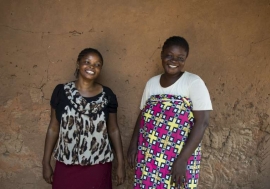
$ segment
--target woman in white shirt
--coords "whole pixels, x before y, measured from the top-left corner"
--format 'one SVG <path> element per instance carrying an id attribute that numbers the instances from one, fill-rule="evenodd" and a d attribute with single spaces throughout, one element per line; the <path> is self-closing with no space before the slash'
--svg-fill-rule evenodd
<path id="1" fill-rule="evenodd" d="M 176 188 L 193 189 L 197 188 L 199 175 L 201 152 L 201 141 L 209 119 L 209 110 L 213 110 L 208 90 L 200 77 L 191 73 L 182 71 L 189 53 L 189 46 L 187 42 L 184 38 L 178 36 L 174 36 L 167 39 L 162 47 L 161 57 L 164 73 L 151 78 L 147 83 L 142 98 L 140 108 L 141 110 L 136 123 L 128 152 L 128 162 L 132 168 L 135 167 L 135 173 L 134 188 L 138 189 L 143 188 L 153 188 L 157 189 L 170 188 Z"/>

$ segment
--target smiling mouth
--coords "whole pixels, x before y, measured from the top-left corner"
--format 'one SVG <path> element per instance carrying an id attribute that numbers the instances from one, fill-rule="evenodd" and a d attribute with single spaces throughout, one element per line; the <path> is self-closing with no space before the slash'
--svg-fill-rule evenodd
<path id="1" fill-rule="evenodd" d="M 172 68 L 176 68 L 177 66 L 172 65 L 168 65 L 168 67 Z"/>
<path id="2" fill-rule="evenodd" d="M 95 72 L 89 70 L 85 72 L 88 72 L 86 73 L 93 75 L 94 73 Z"/>

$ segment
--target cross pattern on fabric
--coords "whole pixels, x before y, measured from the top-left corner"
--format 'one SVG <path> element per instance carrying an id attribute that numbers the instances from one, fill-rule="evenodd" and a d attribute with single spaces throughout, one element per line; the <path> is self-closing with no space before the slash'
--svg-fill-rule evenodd
<path id="1" fill-rule="evenodd" d="M 170 171 L 173 163 L 180 153 L 188 137 L 194 123 L 194 118 L 192 112 L 192 104 L 190 99 L 179 96 L 163 94 L 165 95 L 154 95 L 150 97 L 142 111 L 141 125 L 138 143 L 138 150 L 137 163 L 134 184 L 135 189 L 147 188 L 160 189 L 168 188 L 172 189 L 176 188 L 174 184 L 170 185 L 171 178 Z M 196 189 L 199 177 L 200 159 L 200 144 L 190 158 L 188 159 L 186 173 L 186 179 L 181 189 Z"/>

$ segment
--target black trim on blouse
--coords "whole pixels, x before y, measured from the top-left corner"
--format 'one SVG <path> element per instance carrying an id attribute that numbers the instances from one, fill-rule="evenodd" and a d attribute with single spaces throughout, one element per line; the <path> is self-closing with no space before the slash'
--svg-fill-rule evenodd
<path id="1" fill-rule="evenodd" d="M 59 123 L 61 122 L 62 113 L 63 113 L 65 107 L 67 106 L 71 106 L 71 104 L 66 95 L 64 89 L 64 84 L 58 84 L 55 88 L 52 94 L 50 102 L 51 107 L 56 110 L 56 116 Z M 111 113 L 117 113 L 117 110 L 118 104 L 116 96 L 110 88 L 102 85 L 103 89 L 103 92 L 105 92 L 105 96 L 107 97 L 109 103 L 108 104 L 104 109 L 106 120 L 108 119 L 108 114 Z M 84 98 L 89 102 L 97 100 L 102 94 L 102 91 L 101 93 L 93 97 L 82 97 Z"/>

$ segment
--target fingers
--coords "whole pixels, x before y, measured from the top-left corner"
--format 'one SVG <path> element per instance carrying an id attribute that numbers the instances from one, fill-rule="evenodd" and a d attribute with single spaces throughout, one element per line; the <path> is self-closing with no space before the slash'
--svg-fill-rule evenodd
<path id="1" fill-rule="evenodd" d="M 134 155 L 132 154 L 133 155 L 129 155 L 129 163 L 128 161 L 130 168 L 134 169 L 133 168 L 134 160 Z"/>
<path id="2" fill-rule="evenodd" d="M 117 186 L 123 184 L 124 182 L 124 177 L 121 177 L 117 176 Z"/>
<path id="3" fill-rule="evenodd" d="M 174 173 L 172 171 L 171 176 L 172 174 L 170 184 L 172 185 L 174 183 L 175 177 Z"/>
<path id="4" fill-rule="evenodd" d="M 171 185 L 175 184 L 176 188 L 181 187 L 183 181 L 182 181 L 181 177 L 176 177 L 173 179 L 173 183 L 172 181 Z"/>
<path id="5" fill-rule="evenodd" d="M 136 155 L 134 154 L 132 154 L 128 156 L 128 163 L 131 169 L 134 169 L 135 165 L 135 163 Z"/>
<path id="6" fill-rule="evenodd" d="M 133 159 L 132 165 L 132 169 L 135 169 L 136 165 L 136 154 Z"/>
<path id="7" fill-rule="evenodd" d="M 43 178 L 48 184 L 52 184 L 53 180 L 53 175 L 49 175 L 51 176 L 44 176 Z"/>
<path id="8" fill-rule="evenodd" d="M 135 153 L 133 156 L 132 154 L 131 163 L 131 168 L 134 169 L 135 165 L 135 156 L 136 158 Z"/>
<path id="9" fill-rule="evenodd" d="M 47 164 L 43 166 L 43 177 L 45 181 L 49 184 L 51 184 L 53 181 L 53 177 L 52 179 L 53 175 L 53 171 L 50 164 Z"/>
<path id="10" fill-rule="evenodd" d="M 49 184 L 51 184 L 52 183 L 51 178 L 47 178 L 47 177 L 43 179 Z"/>
<path id="11" fill-rule="evenodd" d="M 124 181 L 123 178 L 118 180 L 118 184 L 116 185 L 120 185 L 123 184 Z"/>
<path id="12" fill-rule="evenodd" d="M 120 181 L 118 175 L 117 178 L 117 186 L 120 185 Z"/>
<path id="13" fill-rule="evenodd" d="M 182 182 L 180 183 L 185 183 L 186 179 L 186 178 L 185 174 L 182 178 Z"/>
<path id="14" fill-rule="evenodd" d="M 170 182 L 172 186 L 175 182 L 175 186 L 177 187 L 181 187 L 182 185 L 183 183 L 184 185 L 185 180 L 185 176 L 181 174 L 175 174 L 173 171 L 172 173 L 171 180 L 172 181 Z"/>
<path id="15" fill-rule="evenodd" d="M 137 152 L 137 147 L 130 147 L 129 151 L 128 149 L 127 158 L 130 169 L 131 167 L 133 170 L 136 164 Z"/>
<path id="16" fill-rule="evenodd" d="M 53 175 L 51 175 L 50 180 L 52 184 L 53 182 Z"/>
<path id="17" fill-rule="evenodd" d="M 128 159 L 127 157 L 129 167 L 132 168 L 131 164 L 132 164 L 130 155 L 128 155 Z"/>
<path id="18" fill-rule="evenodd" d="M 177 183 L 176 180 L 177 182 L 177 175 L 176 174 L 172 169 L 171 174 L 171 186 L 174 182 Z"/>
<path id="19" fill-rule="evenodd" d="M 178 186 L 176 187 L 180 187 L 184 184 L 185 180 L 185 177 L 183 176 L 179 176 L 176 184 Z"/>

